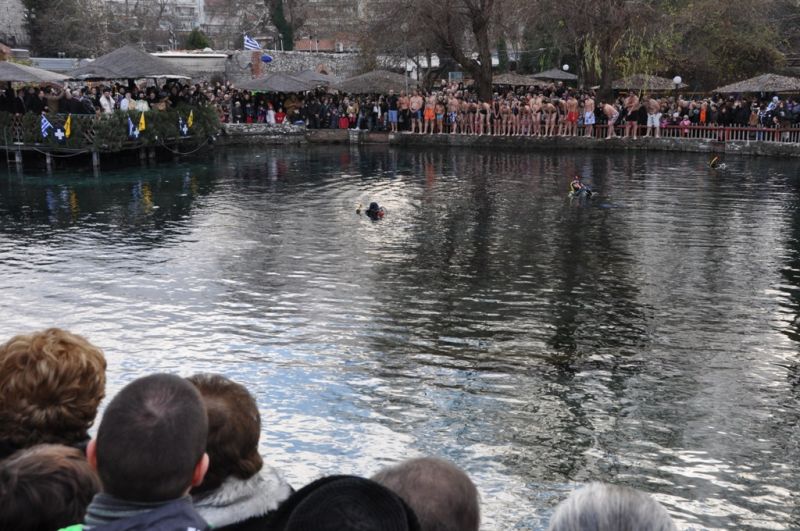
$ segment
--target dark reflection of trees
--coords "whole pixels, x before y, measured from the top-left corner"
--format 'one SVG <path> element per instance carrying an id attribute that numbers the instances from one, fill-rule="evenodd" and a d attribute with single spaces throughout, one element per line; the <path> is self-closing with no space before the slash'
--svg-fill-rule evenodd
<path id="1" fill-rule="evenodd" d="M 482 433 L 495 433 L 498 445 L 512 440 L 537 449 L 532 453 L 504 457 L 540 470 L 546 461 L 557 477 L 570 477 L 583 465 L 581 456 L 591 444 L 591 420 L 584 410 L 584 400 L 599 398 L 577 393 L 570 383 L 576 374 L 601 367 L 612 374 L 606 391 L 612 398 L 623 394 L 626 380 L 636 373 L 635 364 L 624 362 L 624 357 L 646 342 L 643 331 L 644 311 L 635 304 L 637 287 L 628 269 L 626 243 L 631 239 L 629 227 L 612 213 L 577 203 L 569 204 L 565 195 L 570 174 L 590 170 L 596 188 L 603 189 L 608 169 L 604 157 L 593 157 L 589 163 L 577 163 L 562 156 L 490 152 L 471 153 L 423 152 L 400 154 L 425 181 L 422 206 L 406 250 L 407 259 L 383 264 L 376 270 L 379 320 L 409 324 L 410 339 L 416 344 L 430 345 L 421 354 L 439 356 L 432 366 L 470 367 L 474 371 L 500 371 L 525 374 L 531 378 L 516 396 L 527 398 L 525 420 L 506 418 L 504 410 L 442 411 L 438 415 L 456 415 L 470 423 L 491 424 Z M 408 347 L 377 336 L 372 338 L 374 351 L 407 355 Z M 459 179 L 431 184 L 426 177 L 431 164 L 436 175 L 457 175 Z M 467 370 L 462 385 L 466 393 L 477 392 Z M 603 361 L 587 361 L 588 355 L 603 353 Z M 514 347 L 498 350 L 506 341 Z M 491 408 L 501 407 L 499 402 L 489 403 Z"/>
<path id="2" fill-rule="evenodd" d="M 90 224 L 98 239 L 106 235 L 120 235 L 127 240 L 138 239 L 147 244 L 158 244 L 169 239 L 171 226 L 178 224 L 190 216 L 197 200 L 213 191 L 216 179 L 213 173 L 199 167 L 174 167 L 167 171 L 145 168 L 124 172 L 108 172 L 95 178 L 66 174 L 53 177 L 11 177 L 0 179 L 0 231 L 12 238 L 31 238 L 37 241 L 45 240 L 57 232 Z"/>

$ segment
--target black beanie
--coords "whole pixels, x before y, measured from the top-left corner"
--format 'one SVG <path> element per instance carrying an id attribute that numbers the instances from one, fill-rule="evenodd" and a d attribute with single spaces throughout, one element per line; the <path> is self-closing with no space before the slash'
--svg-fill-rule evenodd
<path id="1" fill-rule="evenodd" d="M 283 503 L 272 521 L 275 529 L 283 531 L 420 531 L 418 520 L 413 512 L 402 499 L 388 489 L 377 483 L 367 479 L 354 476 L 328 476 L 315 481 L 299 490 Z"/>

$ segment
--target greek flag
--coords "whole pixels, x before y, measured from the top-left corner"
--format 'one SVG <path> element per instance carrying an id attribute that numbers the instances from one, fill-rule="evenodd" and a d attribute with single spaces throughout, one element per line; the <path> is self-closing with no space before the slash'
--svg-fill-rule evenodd
<path id="1" fill-rule="evenodd" d="M 41 134 L 43 138 L 47 138 L 48 134 L 48 130 L 53 128 L 53 126 L 44 115 L 42 115 L 41 122 Z"/>
<path id="2" fill-rule="evenodd" d="M 137 139 L 139 136 L 139 131 L 130 117 L 128 117 L 128 134 L 129 138 L 133 139 Z"/>
<path id="3" fill-rule="evenodd" d="M 260 50 L 262 49 L 259 43 L 254 39 L 245 34 L 244 37 L 244 50 Z"/>

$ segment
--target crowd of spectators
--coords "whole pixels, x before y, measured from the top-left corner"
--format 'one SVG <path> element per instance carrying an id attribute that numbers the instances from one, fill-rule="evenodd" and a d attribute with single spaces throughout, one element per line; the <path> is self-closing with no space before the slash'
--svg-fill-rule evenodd
<path id="1" fill-rule="evenodd" d="M 0 91 L 0 110 L 16 114 L 49 112 L 54 113 L 99 114 L 130 110 L 141 111 L 164 110 L 181 104 L 214 106 L 221 123 L 299 124 L 314 129 L 353 129 L 421 133 L 518 136 L 597 136 L 606 132 L 613 137 L 620 128 L 624 137 L 642 134 L 658 136 L 661 129 L 672 127 L 688 134 L 690 127 L 740 127 L 786 129 L 800 126 L 800 98 L 765 94 L 754 96 L 735 95 L 683 96 L 633 91 L 609 98 L 601 98 L 594 91 L 570 88 L 559 82 L 541 86 L 506 88 L 494 93 L 491 99 L 482 101 L 472 87 L 461 84 L 444 84 L 429 92 L 420 91 L 365 95 L 351 95 L 323 89 L 302 94 L 262 93 L 238 89 L 234 84 L 218 82 L 185 83 L 171 81 L 161 86 L 146 86 L 111 84 L 68 88 L 55 85 Z"/>
<path id="2" fill-rule="evenodd" d="M 205 531 L 210 529 L 232 531 L 478 531 L 480 524 L 480 499 L 476 486 L 463 470 L 446 460 L 431 457 L 410 459 L 376 472 L 371 478 L 348 475 L 325 476 L 295 490 L 279 471 L 266 464 L 259 451 L 260 415 L 254 398 L 246 388 L 222 375 L 200 374 L 185 378 L 169 374 L 155 374 L 134 380 L 121 389 L 106 406 L 95 437 L 88 436 L 104 394 L 106 362 L 102 351 L 80 336 L 57 328 L 13 337 L 0 348 L 0 530 L 43 531 L 90 529 L 97 531 Z M 632 489 L 596 483 L 577 490 L 556 508 L 549 525 L 553 531 L 675 530 L 668 512 L 649 496 Z"/>

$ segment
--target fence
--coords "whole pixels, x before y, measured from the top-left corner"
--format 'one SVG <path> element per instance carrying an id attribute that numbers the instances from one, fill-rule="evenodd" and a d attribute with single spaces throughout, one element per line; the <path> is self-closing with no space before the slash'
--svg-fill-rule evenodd
<path id="1" fill-rule="evenodd" d="M 800 143 L 800 124 L 786 128 L 776 128 L 733 126 L 705 126 L 691 125 L 687 126 L 673 125 L 661 127 L 659 132 L 661 138 L 678 138 L 711 140 L 723 142 L 732 141 L 757 141 L 783 143 Z M 592 134 L 593 138 L 603 138 L 608 134 L 608 125 L 595 125 Z M 623 125 L 617 125 L 614 132 L 618 136 L 623 136 L 625 128 Z M 648 130 L 645 126 L 638 126 L 637 136 L 644 136 Z M 585 127 L 578 127 L 579 135 L 585 135 Z"/>

